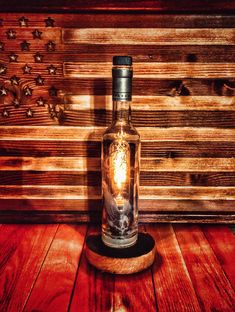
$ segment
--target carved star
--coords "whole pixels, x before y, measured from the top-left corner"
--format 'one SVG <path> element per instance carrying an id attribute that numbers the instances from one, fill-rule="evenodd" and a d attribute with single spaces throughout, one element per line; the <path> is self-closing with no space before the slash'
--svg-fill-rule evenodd
<path id="1" fill-rule="evenodd" d="M 29 50 L 30 43 L 25 40 L 24 41 L 20 43 L 21 49 L 23 51 L 29 51 L 30 49 Z"/>
<path id="2" fill-rule="evenodd" d="M 41 39 L 42 32 L 37 29 L 36 29 L 32 32 L 33 36 L 33 39 Z"/>
<path id="3" fill-rule="evenodd" d="M 23 74 L 30 74 L 32 69 L 32 67 L 31 67 L 26 64 L 23 68 L 22 66 Z"/>
<path id="4" fill-rule="evenodd" d="M 2 42 L 0 42 L 0 51 L 4 51 L 4 47 L 6 45 Z"/>
<path id="5" fill-rule="evenodd" d="M 57 114 L 55 110 L 54 109 L 50 111 L 50 117 L 53 119 L 57 117 Z"/>
<path id="6" fill-rule="evenodd" d="M 10 114 L 8 110 L 5 108 L 4 110 L 3 108 L 2 116 L 6 118 L 9 117 Z"/>
<path id="7" fill-rule="evenodd" d="M 36 102 L 37 104 L 37 106 L 45 106 L 46 101 L 42 98 L 44 97 L 39 97 Z"/>
<path id="8" fill-rule="evenodd" d="M 54 25 L 55 21 L 50 17 L 49 17 L 43 21 L 45 21 L 46 28 L 47 27 L 54 27 Z"/>
<path id="9" fill-rule="evenodd" d="M 57 96 L 58 89 L 56 89 L 53 85 L 49 90 L 49 95 L 52 96 Z"/>
<path id="10" fill-rule="evenodd" d="M 44 84 L 44 80 L 46 80 L 40 76 L 42 75 L 38 75 L 37 78 L 35 78 L 36 85 L 43 85 Z"/>
<path id="11" fill-rule="evenodd" d="M 1 96 L 6 96 L 7 94 L 7 90 L 3 85 L 0 89 L 1 94 L 0 95 Z"/>
<path id="12" fill-rule="evenodd" d="M 56 44 L 52 41 L 50 39 L 50 42 L 49 40 L 47 44 L 45 44 L 46 49 L 48 52 L 52 52 L 56 50 L 55 49 Z"/>
<path id="13" fill-rule="evenodd" d="M 23 16 L 24 17 L 22 17 L 18 20 L 19 22 L 20 27 L 27 27 L 28 25 L 28 19 Z"/>
<path id="14" fill-rule="evenodd" d="M 16 107 L 14 108 L 18 108 L 20 106 L 20 102 L 19 99 L 15 98 L 14 98 L 12 102 L 12 104 Z"/>
<path id="15" fill-rule="evenodd" d="M 9 56 L 9 61 L 12 62 L 17 62 L 18 56 L 17 54 L 13 53 L 12 52 Z"/>
<path id="16" fill-rule="evenodd" d="M 33 116 L 33 110 L 32 112 L 31 108 L 28 108 L 26 112 L 26 117 L 28 118 L 32 118 Z"/>
<path id="17" fill-rule="evenodd" d="M 37 63 L 41 63 L 43 60 L 43 55 L 41 55 L 41 54 L 37 52 L 34 56 L 35 62 Z"/>
<path id="18" fill-rule="evenodd" d="M 11 77 L 10 80 L 12 85 L 19 85 L 20 78 L 19 78 L 15 75 Z"/>
<path id="19" fill-rule="evenodd" d="M 52 65 L 51 65 L 47 67 L 48 73 L 51 75 L 55 74 L 53 75 L 55 75 L 57 70 L 57 68 Z"/>
<path id="20" fill-rule="evenodd" d="M 31 96 L 32 94 L 32 92 L 33 90 L 27 86 L 23 91 L 25 96 Z"/>
<path id="21" fill-rule="evenodd" d="M 16 32 L 14 30 L 10 29 L 6 32 L 6 34 L 8 39 L 16 39 Z"/>
<path id="22" fill-rule="evenodd" d="M 0 64 L 0 75 L 2 75 L 6 73 L 7 69 L 7 67 L 2 64 Z"/>

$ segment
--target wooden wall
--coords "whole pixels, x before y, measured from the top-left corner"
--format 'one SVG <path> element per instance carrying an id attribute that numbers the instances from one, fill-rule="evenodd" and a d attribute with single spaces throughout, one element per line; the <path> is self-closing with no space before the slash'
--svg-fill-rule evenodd
<path id="1" fill-rule="evenodd" d="M 78 221 L 97 220 L 100 215 L 101 204 L 100 189 L 100 141 L 102 133 L 111 120 L 111 64 L 113 55 L 133 55 L 134 69 L 132 119 L 141 134 L 140 221 L 234 222 L 235 200 L 235 15 L 223 14 L 166 14 L 114 12 L 84 13 L 79 14 L 13 13 L 0 13 L 0 220 L 7 222 L 16 221 L 20 222 L 33 221 L 43 222 L 60 221 Z"/>

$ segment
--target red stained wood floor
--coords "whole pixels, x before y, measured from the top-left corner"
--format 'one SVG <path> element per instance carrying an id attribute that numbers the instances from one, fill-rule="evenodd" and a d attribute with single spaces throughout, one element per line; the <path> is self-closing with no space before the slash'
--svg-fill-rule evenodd
<path id="1" fill-rule="evenodd" d="M 144 272 L 128 276 L 116 276 L 98 271 L 87 263 L 84 252 L 84 243 L 87 235 L 100 229 L 83 225 L 59 224 L 50 225 L 13 225 L 1 224 L 0 229 L 0 312 L 9 311 L 15 312 L 22 311 L 51 311 L 55 312 L 66 311 L 116 311 L 120 312 L 125 311 L 145 312 L 158 311 L 235 311 L 235 271 L 234 267 L 235 255 L 235 237 L 230 228 L 225 226 L 199 225 L 174 225 L 166 224 L 146 225 L 141 228 L 148 231 L 155 238 L 157 246 L 157 255 L 154 265 Z"/>

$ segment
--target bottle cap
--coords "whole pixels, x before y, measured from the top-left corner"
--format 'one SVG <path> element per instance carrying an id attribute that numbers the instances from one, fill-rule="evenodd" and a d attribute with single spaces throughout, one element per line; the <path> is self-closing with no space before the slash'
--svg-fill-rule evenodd
<path id="1" fill-rule="evenodd" d="M 132 64 L 132 57 L 128 56 L 114 56 L 113 59 L 113 65 L 120 65 L 131 66 Z"/>

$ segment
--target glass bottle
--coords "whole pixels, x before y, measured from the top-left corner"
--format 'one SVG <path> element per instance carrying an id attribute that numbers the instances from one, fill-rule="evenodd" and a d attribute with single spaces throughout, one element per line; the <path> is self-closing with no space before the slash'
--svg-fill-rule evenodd
<path id="1" fill-rule="evenodd" d="M 131 115 L 132 81 L 133 72 L 132 67 L 132 58 L 128 56 L 114 56 L 113 61 L 112 75 L 113 77 L 113 90 L 112 94 L 113 104 L 113 111 L 112 122 L 103 135 L 102 148 L 102 184 L 103 204 L 102 227 L 102 240 L 105 245 L 115 248 L 124 248 L 132 246 L 136 243 L 138 234 L 138 204 L 139 182 L 140 137 L 137 131 L 131 123 Z"/>

